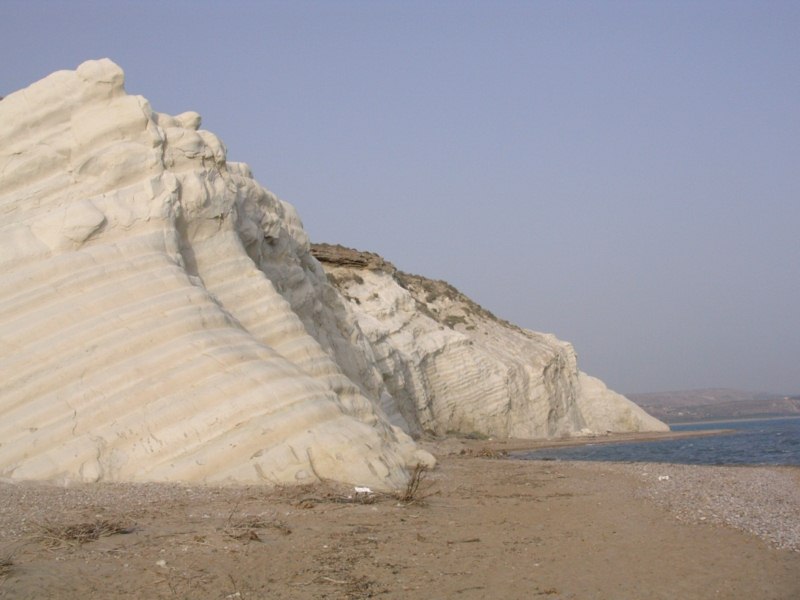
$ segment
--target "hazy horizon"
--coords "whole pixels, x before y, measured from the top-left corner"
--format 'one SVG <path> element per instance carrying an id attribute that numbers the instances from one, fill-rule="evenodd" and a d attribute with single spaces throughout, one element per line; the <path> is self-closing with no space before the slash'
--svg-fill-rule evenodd
<path id="1" fill-rule="evenodd" d="M 296 207 L 312 239 L 379 253 L 402 270 L 446 280 L 498 316 L 536 331 L 550 332 L 575 345 L 580 368 L 624 394 L 721 387 L 791 395 L 800 393 L 800 90 L 800 3 L 792 2 L 316 2 L 57 2 L 7 0 L 0 26 L 0 46 L 7 59 L 0 67 L 0 97 L 61 69 L 73 69 L 87 59 L 109 57 L 126 71 L 126 91 L 146 97 L 156 111 L 175 114 L 194 109 L 229 148 L 229 160 L 247 162 L 262 185 Z"/>

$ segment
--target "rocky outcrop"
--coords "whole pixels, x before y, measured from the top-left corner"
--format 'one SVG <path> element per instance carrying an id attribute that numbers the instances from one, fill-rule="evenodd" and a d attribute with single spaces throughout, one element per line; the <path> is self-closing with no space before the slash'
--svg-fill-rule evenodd
<path id="1" fill-rule="evenodd" d="M 295 210 L 256 183 L 246 165 L 228 162 L 221 140 L 200 128 L 200 116 L 191 112 L 173 116 L 155 112 L 144 98 L 125 94 L 121 69 L 107 59 L 55 73 L 0 102 L 0 430 L 0 477 L 12 479 L 305 483 L 327 478 L 386 490 L 406 484 L 409 467 L 434 460 L 415 445 L 411 435 L 450 432 L 522 437 L 547 437 L 610 430 L 654 429 L 662 427 L 600 383 L 579 373 L 571 346 L 551 336 L 524 330 L 496 318 L 446 284 L 402 273 L 377 255 L 326 246 L 315 247 L 316 260 Z"/>
<path id="2" fill-rule="evenodd" d="M 405 484 L 408 466 L 433 460 L 400 429 L 391 425 L 378 404 L 384 387 L 369 358 L 367 341 L 355 331 L 342 301 L 308 251 L 308 241 L 294 209 L 258 185 L 244 164 L 227 163 L 225 149 L 217 137 L 201 129 L 197 113 L 170 116 L 153 111 L 145 99 L 125 94 L 121 69 L 108 60 L 84 62 L 76 71 L 60 71 L 0 102 L 0 336 L 0 476 L 13 479 L 179 481 L 297 483 L 329 478 L 387 489 Z M 355 385 L 339 364 L 361 383 Z"/>
<path id="3" fill-rule="evenodd" d="M 606 388 L 602 382 L 579 371 L 573 346 L 550 335 L 522 329 L 492 315 L 447 283 L 404 273 L 376 255 L 325 244 L 314 244 L 311 252 L 323 263 L 330 279 L 348 300 L 361 329 L 372 344 L 377 366 L 411 433 L 428 432 L 443 434 L 453 432 L 504 437 L 535 438 L 627 431 L 664 430 L 668 428 L 622 396 Z"/>

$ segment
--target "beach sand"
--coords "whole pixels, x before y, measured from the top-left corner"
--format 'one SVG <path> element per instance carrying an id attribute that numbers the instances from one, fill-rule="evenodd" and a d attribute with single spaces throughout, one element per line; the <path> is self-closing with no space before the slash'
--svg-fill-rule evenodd
<path id="1" fill-rule="evenodd" d="M 256 487 L 213 487 L 154 484 L 109 484 L 61 487 L 30 483 L 0 483 L 0 598 L 207 598 L 230 599 L 402 598 L 517 599 L 527 598 L 600 599 L 800 599 L 800 469 L 523 461 L 502 457 L 505 450 L 536 446 L 532 443 L 449 439 L 425 444 L 441 461 L 435 470 L 425 473 L 415 502 L 403 503 L 390 496 L 353 497 L 353 488 L 329 485 L 272 490 Z M 73 540 L 100 534 L 97 540 Z"/>

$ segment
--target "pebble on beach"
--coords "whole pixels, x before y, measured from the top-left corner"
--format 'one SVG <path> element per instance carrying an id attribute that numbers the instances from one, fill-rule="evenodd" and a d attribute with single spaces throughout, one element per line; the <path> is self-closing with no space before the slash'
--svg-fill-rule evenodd
<path id="1" fill-rule="evenodd" d="M 619 464 L 607 467 L 622 470 L 639 479 L 643 484 L 640 493 L 675 515 L 681 521 L 697 523 L 712 523 L 728 525 L 755 535 L 778 548 L 800 551 L 800 470 L 790 467 L 748 467 L 637 463 Z"/>

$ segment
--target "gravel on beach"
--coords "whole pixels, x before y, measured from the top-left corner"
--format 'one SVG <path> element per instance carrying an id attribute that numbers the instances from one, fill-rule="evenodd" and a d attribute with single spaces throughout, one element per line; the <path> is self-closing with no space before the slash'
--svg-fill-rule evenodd
<path id="1" fill-rule="evenodd" d="M 603 463 L 605 469 L 612 469 L 629 474 L 641 482 L 638 493 L 663 507 L 683 522 L 724 524 L 758 536 L 780 549 L 789 549 L 800 552 L 800 468 L 763 466 L 713 466 L 651 463 Z"/>
<path id="2" fill-rule="evenodd" d="M 0 598 L 78 600 L 114 598 L 263 598 L 313 600 L 320 598 L 430 598 L 433 589 L 438 597 L 527 599 L 537 597 L 639 600 L 644 589 L 652 600 L 735 600 L 800 598 L 800 469 L 779 467 L 705 467 L 661 464 L 510 460 L 479 441 L 438 448 L 439 466 L 428 474 L 419 499 L 405 504 L 389 494 L 358 502 L 352 486 L 319 485 L 270 489 L 259 486 L 215 486 L 144 483 L 77 484 L 64 487 L 41 483 L 0 481 Z"/>

